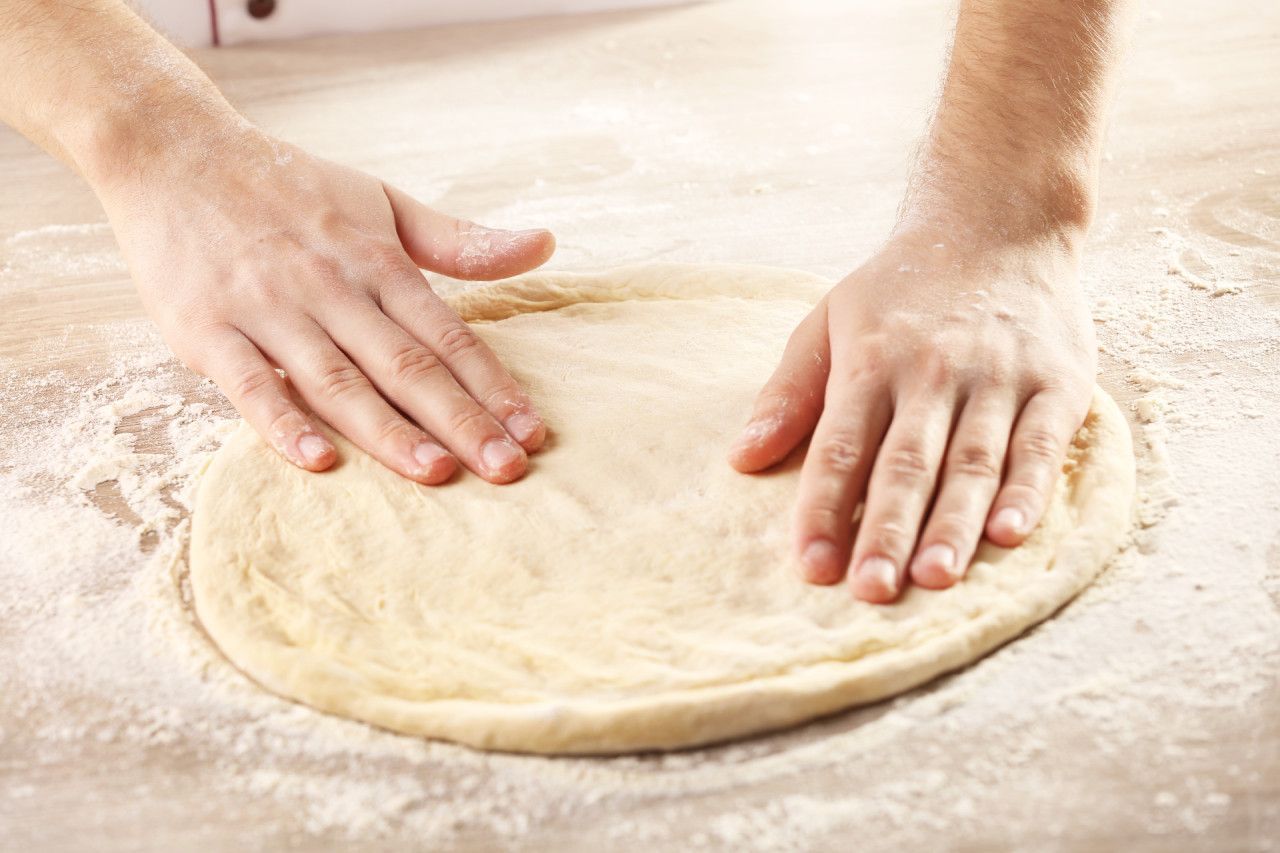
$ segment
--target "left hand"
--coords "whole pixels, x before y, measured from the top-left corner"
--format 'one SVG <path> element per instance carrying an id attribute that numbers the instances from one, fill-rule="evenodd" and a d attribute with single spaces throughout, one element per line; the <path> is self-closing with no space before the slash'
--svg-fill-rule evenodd
<path id="1" fill-rule="evenodd" d="M 731 452 L 730 462 L 741 472 L 757 472 L 779 462 L 812 433 L 801 475 L 794 528 L 796 551 L 804 577 L 814 584 L 836 584 L 849 573 L 856 596 L 871 602 L 896 600 L 908 578 L 924 587 L 945 588 L 962 578 L 983 533 L 1001 547 L 1016 547 L 1034 529 L 1045 509 L 1070 442 L 1090 408 L 1097 356 L 1091 319 L 1077 280 L 1074 239 L 1015 241 L 1005 237 L 956 242 L 949 228 L 925 227 L 895 234 L 869 261 L 834 287 L 793 333 L 779 367 L 760 394 L 751 420 Z M 855 510 L 864 505 L 855 540 Z"/>

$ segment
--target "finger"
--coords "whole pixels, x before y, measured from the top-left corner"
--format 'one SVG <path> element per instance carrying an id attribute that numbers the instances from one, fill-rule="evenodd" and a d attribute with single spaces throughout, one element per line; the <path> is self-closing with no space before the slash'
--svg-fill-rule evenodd
<path id="1" fill-rule="evenodd" d="M 475 280 L 494 280 L 522 273 L 540 266 L 550 258 L 555 249 L 555 237 L 545 229 L 514 231 L 488 228 L 469 221 L 452 217 L 427 207 L 398 189 L 385 184 L 384 189 L 393 211 L 398 235 L 406 252 L 419 267 L 458 279 Z"/>
<path id="2" fill-rule="evenodd" d="M 285 369 L 298 392 L 313 410 L 322 416 L 336 429 L 388 468 L 421 483 L 432 485 L 447 481 L 457 469 L 457 462 L 440 444 L 397 412 L 377 391 L 366 377 L 317 325 L 309 323 L 272 338 L 271 357 Z"/>
<path id="3" fill-rule="evenodd" d="M 285 381 L 250 340 L 234 327 L 220 326 L 212 331 L 192 367 L 215 382 L 249 424 L 286 460 L 305 470 L 320 471 L 330 468 L 337 459 L 336 449 L 311 420 L 291 399 Z"/>
<path id="4" fill-rule="evenodd" d="M 779 365 L 758 396 L 751 418 L 729 452 L 730 465 L 744 473 L 751 473 L 770 467 L 785 458 L 813 430 L 821 414 L 830 361 L 825 300 L 802 321 L 790 338 Z"/>
<path id="5" fill-rule="evenodd" d="M 971 397 L 964 407 L 950 442 L 942 469 L 942 481 L 910 567 L 911 580 L 927 588 L 938 589 L 951 586 L 964 575 L 982 534 L 986 518 L 999 485 L 1004 458 L 1016 408 L 1011 397 L 994 393 L 985 393 Z"/>
<path id="6" fill-rule="evenodd" d="M 519 444 L 507 433 L 501 424 L 461 387 L 440 357 L 369 303 L 365 306 L 350 306 L 325 320 L 334 340 L 385 397 L 449 448 L 466 467 L 490 482 L 507 483 L 518 479 L 527 470 L 527 456 Z"/>
<path id="7" fill-rule="evenodd" d="M 799 482 L 795 522 L 795 534 L 801 571 L 808 582 L 823 584 L 837 583 L 846 575 L 854 512 L 863 494 L 872 459 L 889 420 L 890 408 L 887 396 L 880 387 L 865 381 L 840 383 L 829 388 L 827 400 L 806 454 Z"/>
<path id="8" fill-rule="evenodd" d="M 528 397 L 492 351 L 461 318 L 430 290 L 416 273 L 412 276 L 387 284 L 382 293 L 382 307 L 388 317 L 425 345 L 441 359 L 464 390 L 484 407 L 527 452 L 534 452 L 545 443 L 546 428 Z"/>
<path id="9" fill-rule="evenodd" d="M 1041 392 L 1027 402 L 1018 419 L 1010 441 L 1007 475 L 994 503 L 987 525 L 987 536 L 1001 547 L 1014 547 L 1022 543 L 1038 523 L 1047 505 L 1071 440 L 1083 421 L 1088 406 L 1081 407 L 1061 393 Z"/>
<path id="10" fill-rule="evenodd" d="M 876 458 L 869 482 L 864 513 L 860 522 L 852 557 L 854 593 L 862 600 L 881 603 L 893 601 L 899 595 L 905 578 L 907 562 L 914 548 L 921 521 L 933 494 L 938 471 L 952 424 L 953 404 L 932 394 L 908 400 L 897 410 Z"/>

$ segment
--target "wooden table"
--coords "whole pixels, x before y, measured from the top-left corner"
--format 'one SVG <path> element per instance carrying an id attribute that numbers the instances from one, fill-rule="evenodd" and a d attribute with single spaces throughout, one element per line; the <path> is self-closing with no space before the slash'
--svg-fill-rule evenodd
<path id="1" fill-rule="evenodd" d="M 95 198 L 75 177 L 11 132 L 0 130 L 0 357 L 5 371 L 0 458 L 5 510 L 0 561 L 0 848 L 249 849 L 289 847 L 631 849 L 1273 850 L 1280 848 L 1280 427 L 1280 7 L 1273 2 L 1172 0 L 1146 6 L 1109 136 L 1101 208 L 1083 278 L 1096 308 L 1106 387 L 1123 403 L 1143 402 L 1134 426 L 1144 500 L 1136 542 L 1098 588 L 981 664 L 896 700 L 767 738 L 670 757 L 559 760 L 481 755 L 326 719 L 242 684 L 179 618 L 184 606 L 157 550 L 181 533 L 181 508 L 159 533 L 134 533 L 143 517 L 111 480 L 84 494 L 65 477 L 35 475 L 28 448 L 48 438 L 75 450 L 95 438 L 64 425 L 82 392 L 106 401 L 126 387 L 89 388 L 133 358 L 151 364 L 165 390 L 230 410 L 171 362 L 148 330 Z M 198 59 L 253 121 L 315 152 L 379 175 L 443 209 L 501 227 L 550 226 L 560 238 L 555 267 L 582 270 L 647 260 L 732 261 L 793 266 L 839 277 L 886 234 L 938 79 L 950 18 L 946 3 L 765 2 L 761 0 L 200 52 Z M 120 422 L 167 463 L 179 461 L 161 426 L 134 412 Z M 42 507 L 59 496 L 82 502 L 51 537 Z M 115 544 L 106 566 L 75 547 L 94 534 Z M 94 650 L 131 660 L 96 678 Z"/>

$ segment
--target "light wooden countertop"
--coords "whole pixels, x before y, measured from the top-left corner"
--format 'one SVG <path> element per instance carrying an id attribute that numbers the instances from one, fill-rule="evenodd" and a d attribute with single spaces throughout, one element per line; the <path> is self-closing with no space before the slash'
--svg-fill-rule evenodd
<path id="1" fill-rule="evenodd" d="M 245 688 L 214 721 L 168 692 L 137 701 L 141 674 L 118 689 L 57 678 L 83 665 L 72 637 L 63 662 L 49 609 L 14 599 L 91 581 L 70 571 L 41 584 L 26 558 L 38 510 L 8 477 L 0 557 L 0 649 L 0 847 L 8 849 L 233 849 L 278 847 L 640 849 L 1271 850 L 1280 849 L 1280 361 L 1280 13 L 1274 2 L 1146 3 L 1108 141 L 1102 202 L 1083 278 L 1096 307 L 1105 386 L 1123 404 L 1148 396 L 1163 414 L 1153 423 L 1133 422 L 1151 524 L 1105 584 L 983 663 L 897 700 L 753 742 L 664 759 L 558 760 L 477 756 L 331 722 Z M 492 225 L 553 228 L 561 244 L 553 268 L 588 269 L 649 260 L 732 261 L 796 267 L 840 277 L 886 234 L 935 89 L 951 15 L 942 2 L 747 1 L 206 51 L 196 57 L 254 122 L 308 149 L 387 179 L 440 208 Z M 14 472 L 18 438 L 59 431 L 68 391 L 109 375 L 130 352 L 158 353 L 94 196 L 75 176 L 8 130 L 0 133 L 0 354 L 7 385 L 0 417 L 0 473 Z M 68 542 L 110 515 L 137 520 L 103 487 L 68 524 Z M 196 692 L 208 673 L 177 658 L 147 663 Z M 178 368 L 164 365 L 172 389 L 230 410 Z M 125 608 L 115 629 L 155 646 L 140 611 Z M 145 535 L 117 573 L 156 572 Z M 127 703 L 151 734 L 118 725 Z M 345 739 L 340 751 L 319 743 L 333 728 Z M 30 378 L 55 374 L 67 380 L 39 388 Z M 173 455 L 173 449 L 145 438 L 139 447 Z M 241 717 L 252 739 L 229 737 Z"/>

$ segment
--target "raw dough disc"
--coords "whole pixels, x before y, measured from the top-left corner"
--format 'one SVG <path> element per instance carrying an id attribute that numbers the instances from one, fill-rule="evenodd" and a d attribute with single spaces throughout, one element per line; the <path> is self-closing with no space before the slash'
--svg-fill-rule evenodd
<path id="1" fill-rule="evenodd" d="M 339 438 L 340 466 L 317 476 L 285 464 L 244 424 L 214 457 L 199 487 L 191 551 L 191 579 L 199 619 L 230 660 L 268 689 L 320 709 L 403 732 L 504 750 L 579 753 L 689 746 L 777 728 L 899 692 L 977 658 L 1057 610 L 1095 576 L 1123 538 L 1130 518 L 1134 465 L 1126 426 L 1114 403 L 1099 390 L 1046 517 L 1028 543 L 1013 552 L 983 545 L 965 582 L 941 593 L 911 587 L 899 603 L 885 607 L 856 602 L 846 585 L 820 589 L 798 581 L 789 560 L 789 524 L 800 454 L 771 475 L 745 477 L 727 466 L 724 455 L 793 328 L 830 284 L 805 273 L 752 267 L 648 265 L 593 275 L 541 274 L 457 292 L 450 300 L 527 388 L 555 434 L 525 480 L 499 488 L 466 473 L 445 487 L 424 487 L 399 478 Z"/>

